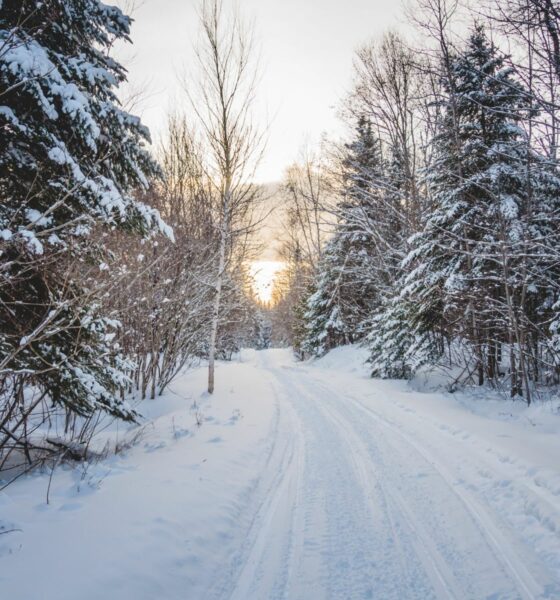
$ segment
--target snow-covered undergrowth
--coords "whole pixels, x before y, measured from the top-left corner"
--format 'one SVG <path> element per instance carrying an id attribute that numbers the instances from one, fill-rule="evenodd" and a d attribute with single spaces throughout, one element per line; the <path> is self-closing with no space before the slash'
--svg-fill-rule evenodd
<path id="1" fill-rule="evenodd" d="M 206 372 L 202 367 L 179 377 L 162 398 L 144 401 L 138 408 L 145 418 L 137 437 L 134 430 L 105 432 L 107 437 L 136 440 L 136 445 L 122 454 L 95 464 L 59 467 L 53 474 L 47 505 L 48 474 L 36 474 L 20 479 L 0 493 L 0 529 L 13 531 L 0 535 L 0 597 L 25 600 L 46 599 L 127 599 L 204 598 L 204 593 L 184 596 L 185 589 L 195 590 L 197 581 L 207 583 L 220 559 L 226 556 L 243 502 L 249 499 L 255 476 L 255 467 L 262 467 L 273 408 L 267 382 L 243 363 L 251 357 L 250 353 L 242 355 L 240 362 L 218 365 L 219 386 L 212 399 L 204 393 Z"/>
<path id="2" fill-rule="evenodd" d="M 234 600 L 374 598 L 428 600 L 432 598 L 560 598 L 560 415 L 553 401 L 532 406 L 464 391 L 452 394 L 414 389 L 420 382 L 370 380 L 362 349 L 346 346 L 308 363 L 296 363 L 288 350 L 245 351 L 237 362 L 218 364 L 216 393 L 212 398 L 204 394 L 206 371 L 199 367 L 177 378 L 163 398 L 140 405 L 146 420 L 139 433 L 118 431 L 119 439 L 135 439 L 135 444 L 120 454 L 94 464 L 58 468 L 53 475 L 46 504 L 49 473 L 25 476 L 0 493 L 0 526 L 9 533 L 0 534 L 0 596 L 16 600 L 169 600 L 229 598 Z"/>
<path id="3" fill-rule="evenodd" d="M 460 386 L 452 393 L 447 392 L 451 377 L 449 371 L 423 367 L 410 382 L 392 382 L 393 385 L 403 385 L 409 393 L 418 392 L 417 401 L 424 400 L 427 406 L 433 399 L 435 394 L 443 405 L 455 406 L 468 412 L 490 420 L 514 422 L 536 433 L 542 432 L 560 435 L 560 396 L 557 390 L 551 388 L 548 394 L 535 395 L 531 406 L 527 406 L 521 397 L 511 401 L 508 397 L 507 390 L 502 391 L 493 389 L 488 385 L 480 387 L 474 385 Z M 370 369 L 367 363 L 369 350 L 358 345 L 337 347 L 321 358 L 312 360 L 309 364 L 321 369 L 334 369 L 338 372 L 354 373 L 362 379 L 369 377 Z"/>

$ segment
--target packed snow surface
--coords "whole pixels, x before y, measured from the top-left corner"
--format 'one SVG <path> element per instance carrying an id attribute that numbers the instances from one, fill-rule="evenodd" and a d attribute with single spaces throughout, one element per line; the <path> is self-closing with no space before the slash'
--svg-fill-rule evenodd
<path id="1" fill-rule="evenodd" d="M 557 406 L 550 403 L 527 409 L 520 403 L 415 390 L 409 383 L 368 379 L 359 349 L 343 348 L 314 363 L 296 363 L 287 349 L 244 353 L 239 361 L 218 366 L 218 390 L 212 398 L 203 394 L 205 373 L 201 368 L 179 377 L 164 398 L 141 405 L 147 423 L 132 448 L 117 457 L 77 469 L 59 468 L 53 476 L 47 505 L 48 474 L 22 478 L 0 493 L 0 528 L 16 530 L 0 535 L 0 597 L 12 600 L 273 600 L 370 599 L 387 600 L 560 598 L 560 419 Z M 128 439 L 135 431 L 118 433 Z"/>

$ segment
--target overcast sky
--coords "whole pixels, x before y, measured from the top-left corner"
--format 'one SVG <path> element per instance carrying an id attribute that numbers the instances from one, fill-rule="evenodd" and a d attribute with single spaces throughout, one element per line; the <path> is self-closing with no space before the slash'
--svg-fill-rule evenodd
<path id="1" fill-rule="evenodd" d="M 336 118 L 336 107 L 351 83 L 353 51 L 362 43 L 379 36 L 385 29 L 398 27 L 402 12 L 399 0 L 237 0 L 242 16 L 254 22 L 262 54 L 262 77 L 259 87 L 259 94 L 270 123 L 267 153 L 258 173 L 259 182 L 279 181 L 286 166 L 296 159 L 300 147 L 307 138 L 312 143 L 319 140 L 322 132 L 336 132 L 340 127 Z M 133 46 L 119 51 L 119 56 L 129 68 L 131 85 L 146 92 L 138 110 L 156 139 L 162 135 L 167 112 L 183 102 L 178 75 L 187 71 L 192 63 L 192 47 L 197 38 L 197 0 L 139 0 L 133 14 L 135 20 L 132 31 Z M 236 0 L 224 0 L 224 7 L 233 4 Z M 121 0 L 118 4 L 126 6 L 128 0 Z"/>

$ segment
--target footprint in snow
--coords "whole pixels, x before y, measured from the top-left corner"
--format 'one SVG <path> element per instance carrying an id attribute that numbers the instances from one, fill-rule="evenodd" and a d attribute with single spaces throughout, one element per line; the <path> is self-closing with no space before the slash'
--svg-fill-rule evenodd
<path id="1" fill-rule="evenodd" d="M 241 417 L 242 416 L 240 411 L 238 410 L 234 410 L 232 416 L 223 424 L 230 426 L 235 424 Z"/>
<path id="2" fill-rule="evenodd" d="M 212 438 L 207 441 L 207 443 L 219 443 L 223 441 L 221 437 L 217 436 L 217 437 Z"/>
<path id="3" fill-rule="evenodd" d="M 183 428 L 179 428 L 174 430 L 173 435 L 175 439 L 179 439 L 183 437 L 189 436 L 193 435 L 189 429 Z"/>

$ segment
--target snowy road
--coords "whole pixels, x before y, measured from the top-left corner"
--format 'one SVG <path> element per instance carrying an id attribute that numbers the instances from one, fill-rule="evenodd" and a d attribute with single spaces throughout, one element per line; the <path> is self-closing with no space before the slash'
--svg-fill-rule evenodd
<path id="1" fill-rule="evenodd" d="M 359 359 L 343 351 L 314 365 L 295 363 L 287 350 L 249 353 L 242 362 L 218 366 L 220 388 L 212 399 L 200 395 L 205 375 L 202 369 L 176 382 L 168 398 L 146 406 L 152 412 L 147 437 L 126 455 L 100 465 L 80 478 L 67 469 L 54 476 L 48 506 L 41 502 L 48 477 L 31 477 L 0 493 L 0 520 L 22 532 L 0 537 L 0 597 L 15 600 L 247 600 L 411 600 L 560 599 L 560 441 L 556 415 L 539 412 L 514 414 L 515 406 L 507 403 L 490 417 L 448 396 L 414 392 L 403 382 L 371 381 L 358 369 L 347 368 Z M 199 397 L 207 419 L 200 429 L 192 428 L 193 415 L 185 411 L 185 398 Z"/>
<path id="2" fill-rule="evenodd" d="M 262 353 L 260 367 L 270 374 L 280 412 L 275 441 L 258 495 L 259 506 L 245 542 L 217 596 L 234 600 L 287 598 L 294 600 L 333 598 L 419 599 L 560 598 L 559 582 L 533 550 L 481 495 L 474 483 L 462 478 L 470 468 L 480 475 L 481 466 L 465 453 L 466 432 L 454 444 L 444 430 L 434 441 L 433 428 L 422 428 L 428 442 L 394 418 L 400 412 L 410 422 L 413 410 L 397 406 L 390 417 L 376 410 L 370 401 L 352 393 L 352 380 L 278 362 L 278 355 Z M 503 473 L 486 473 L 486 478 L 497 478 L 499 487 L 508 488 L 514 484 Z M 544 490 L 523 489 L 524 496 L 545 503 Z"/>

